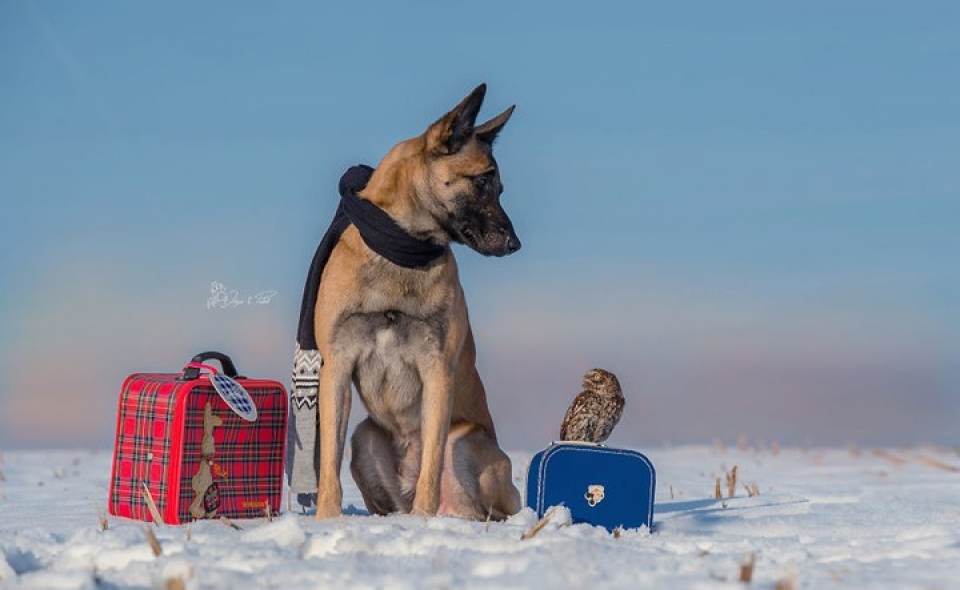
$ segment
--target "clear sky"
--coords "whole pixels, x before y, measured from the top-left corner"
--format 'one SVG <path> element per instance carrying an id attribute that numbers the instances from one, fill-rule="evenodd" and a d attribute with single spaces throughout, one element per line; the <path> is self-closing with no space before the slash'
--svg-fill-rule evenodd
<path id="1" fill-rule="evenodd" d="M 176 370 L 196 351 L 221 347 L 249 374 L 288 381 L 299 302 L 309 260 L 336 207 L 336 181 L 348 164 L 375 163 L 396 142 L 419 133 L 481 81 L 490 85 L 482 117 L 519 105 L 497 144 L 504 198 L 525 248 L 510 258 L 493 260 L 456 246 L 492 408 L 505 446 L 533 449 L 551 440 L 585 370 L 600 365 L 619 374 L 628 399 L 624 421 L 609 442 L 631 446 L 735 439 L 824 444 L 956 443 L 960 404 L 960 34 L 960 3 L 951 1 L 673 2 L 97 2 L 5 0 L 0 12 L 0 448 L 79 445 L 110 448 L 119 386 L 127 372 Z M 268 303 L 213 310 L 206 306 L 214 280 L 246 297 L 268 289 L 277 293 Z"/>

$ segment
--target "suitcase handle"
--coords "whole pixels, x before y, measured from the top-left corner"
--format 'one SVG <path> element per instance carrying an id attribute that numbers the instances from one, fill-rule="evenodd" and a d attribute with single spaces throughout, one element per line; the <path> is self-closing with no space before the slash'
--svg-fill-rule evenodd
<path id="1" fill-rule="evenodd" d="M 190 362 L 199 364 L 212 359 L 219 361 L 226 376 L 235 379 L 242 378 L 238 373 L 234 364 L 230 357 L 222 353 L 214 351 L 208 351 L 195 355 Z M 193 366 L 188 366 L 184 368 L 181 380 L 188 381 L 199 378 L 200 372 L 199 367 Z"/>

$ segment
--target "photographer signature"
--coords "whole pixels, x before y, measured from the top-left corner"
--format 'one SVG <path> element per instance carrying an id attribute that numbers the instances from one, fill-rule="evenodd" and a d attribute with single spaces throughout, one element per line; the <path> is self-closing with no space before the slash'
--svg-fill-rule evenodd
<path id="1" fill-rule="evenodd" d="M 207 300 L 207 309 L 217 309 L 235 308 L 244 305 L 264 305 L 269 304 L 272 298 L 277 295 L 277 290 L 267 290 L 256 293 L 245 298 L 241 296 L 239 290 L 233 289 L 228 290 L 221 282 L 213 281 L 210 289 L 211 295 Z"/>

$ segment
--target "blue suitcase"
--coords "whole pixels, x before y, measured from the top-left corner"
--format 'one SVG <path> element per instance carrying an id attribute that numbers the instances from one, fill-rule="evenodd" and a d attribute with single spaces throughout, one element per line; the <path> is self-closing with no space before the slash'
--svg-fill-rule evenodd
<path id="1" fill-rule="evenodd" d="M 563 442 L 554 444 L 535 455 L 528 470 L 527 483 L 527 504 L 541 518 L 551 506 L 562 504 L 570 510 L 573 522 L 603 526 L 609 530 L 647 527 L 652 530 L 655 489 L 655 471 L 651 462 L 642 454 L 636 451 L 606 447 L 600 444 Z"/>

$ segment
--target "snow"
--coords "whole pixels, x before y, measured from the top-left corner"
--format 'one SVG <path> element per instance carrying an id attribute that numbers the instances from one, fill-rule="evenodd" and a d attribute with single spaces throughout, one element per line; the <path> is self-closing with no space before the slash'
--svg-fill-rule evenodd
<path id="1" fill-rule="evenodd" d="M 111 459 L 109 451 L 8 451 L 0 464 L 0 588 L 164 588 L 183 582 L 187 588 L 588 588 L 744 588 L 739 579 L 742 562 L 755 557 L 751 587 L 842 588 L 952 588 L 960 573 L 960 454 L 934 447 L 858 451 L 854 449 L 755 449 L 690 446 L 644 450 L 659 472 L 654 530 L 626 530 L 616 537 L 597 527 L 570 524 L 568 511 L 560 509 L 540 532 L 526 541 L 520 537 L 538 521 L 528 508 L 503 523 L 472 522 L 456 519 L 365 515 L 360 495 L 345 469 L 345 517 L 319 522 L 297 510 L 273 519 L 239 521 L 241 532 L 218 521 L 159 527 L 108 516 L 102 529 Z M 713 499 L 717 477 L 727 494 L 726 473 L 738 466 L 738 488 L 733 498 Z M 531 453 L 513 453 L 516 483 L 522 488 Z M 152 526 L 163 552 L 154 557 L 144 531 Z M 745 487 L 755 483 L 760 495 L 749 496 Z"/>

